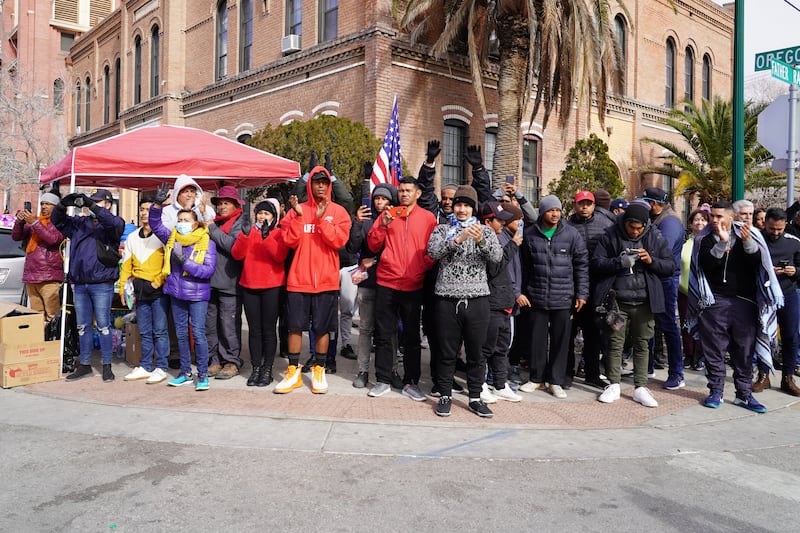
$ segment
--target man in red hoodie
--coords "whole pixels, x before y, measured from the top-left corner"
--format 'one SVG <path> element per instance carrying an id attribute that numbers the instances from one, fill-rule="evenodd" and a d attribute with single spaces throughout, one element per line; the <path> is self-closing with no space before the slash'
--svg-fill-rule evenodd
<path id="1" fill-rule="evenodd" d="M 322 166 L 317 166 L 311 170 L 307 183 L 308 201 L 301 204 L 294 195 L 289 198 L 291 209 L 281 224 L 285 231 L 284 239 L 287 246 L 295 250 L 287 281 L 287 305 L 288 349 L 289 365 L 284 378 L 274 389 L 274 393 L 287 393 L 302 386 L 301 366 L 299 362 L 303 330 L 307 328 L 309 315 L 316 338 L 314 349 L 317 363 L 312 370 L 312 392 L 316 394 L 326 393 L 328 388 L 324 366 L 328 349 L 329 331 L 335 331 L 337 322 L 339 281 L 339 250 L 349 239 L 351 220 L 347 210 L 331 201 L 331 181 L 329 172 Z"/>
<path id="2" fill-rule="evenodd" d="M 430 235 L 437 224 L 437 218 L 429 211 L 417 205 L 422 192 L 415 178 L 404 177 L 397 186 L 399 208 L 385 209 L 380 218 L 376 220 L 367 236 L 367 244 L 373 253 L 381 253 L 377 268 L 376 279 L 375 339 L 376 351 L 375 361 L 377 382 L 369 392 L 369 396 L 378 397 L 387 393 L 390 389 L 393 358 L 392 338 L 397 331 L 398 317 L 403 323 L 403 333 L 400 341 L 404 349 L 404 383 L 402 394 L 416 401 L 424 401 L 425 397 L 418 387 L 421 372 L 420 325 L 420 316 L 423 297 L 423 283 L 426 272 L 433 267 L 434 261 L 427 254 L 427 246 Z"/>

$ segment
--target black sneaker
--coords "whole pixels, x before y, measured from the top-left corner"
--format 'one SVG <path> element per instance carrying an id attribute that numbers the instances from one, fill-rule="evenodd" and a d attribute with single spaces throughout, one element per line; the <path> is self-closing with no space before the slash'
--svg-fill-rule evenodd
<path id="1" fill-rule="evenodd" d="M 79 364 L 75 370 L 71 374 L 67 375 L 66 380 L 69 381 L 73 381 L 89 376 L 93 375 L 91 365 L 85 365 Z"/>
<path id="2" fill-rule="evenodd" d="M 452 387 L 452 391 L 455 392 L 462 393 L 465 391 L 464 390 L 463 386 L 454 379 L 453 378 Z"/>
<path id="3" fill-rule="evenodd" d="M 336 374 L 337 372 L 337 367 L 335 358 L 328 356 L 326 359 L 325 367 L 326 369 L 326 374 Z"/>
<path id="4" fill-rule="evenodd" d="M 112 370 L 111 365 L 112 364 L 103 364 L 103 366 L 102 377 L 104 382 L 110 382 L 115 380 L 115 377 Z"/>
<path id="5" fill-rule="evenodd" d="M 451 398 L 448 396 L 441 396 L 439 400 L 435 407 L 435 414 L 439 416 L 444 417 L 450 416 L 451 408 Z"/>
<path id="6" fill-rule="evenodd" d="M 343 346 L 341 350 L 340 351 L 340 356 L 346 359 L 354 360 L 356 359 L 356 355 L 351 345 L 347 344 L 348 345 Z"/>
<path id="7" fill-rule="evenodd" d="M 404 385 L 402 377 L 395 371 L 393 371 L 391 377 L 391 386 L 396 389 L 402 389 Z"/>
<path id="8" fill-rule="evenodd" d="M 585 379 L 585 384 L 595 387 L 599 389 L 603 389 L 611 383 L 603 379 L 598 376 L 591 377 L 587 376 Z"/>
<path id="9" fill-rule="evenodd" d="M 312 367 L 316 365 L 317 364 L 316 359 L 316 357 L 312 355 L 306 362 L 302 367 L 301 372 L 303 373 L 307 373 L 311 372 Z"/>
<path id="10" fill-rule="evenodd" d="M 483 401 L 479 400 L 474 400 L 469 402 L 468 407 L 472 412 L 476 414 L 480 417 L 487 418 L 493 417 L 493 413 Z"/>
<path id="11" fill-rule="evenodd" d="M 352 383 L 353 388 L 366 388 L 368 381 L 368 372 L 359 372 L 356 378 Z"/>

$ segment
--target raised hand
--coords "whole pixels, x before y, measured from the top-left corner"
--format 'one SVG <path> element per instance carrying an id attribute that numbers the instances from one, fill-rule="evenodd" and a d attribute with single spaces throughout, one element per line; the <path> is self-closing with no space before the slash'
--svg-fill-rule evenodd
<path id="1" fill-rule="evenodd" d="M 467 161 L 474 169 L 478 169 L 482 167 L 481 145 L 469 145 L 464 157 Z"/>
<path id="2" fill-rule="evenodd" d="M 426 161 L 429 164 L 433 164 L 436 158 L 441 151 L 440 142 L 437 140 L 431 140 L 427 142 Z"/>
<path id="3" fill-rule="evenodd" d="M 159 207 L 164 204 L 170 195 L 171 191 L 169 185 L 161 185 L 158 189 L 156 194 L 154 198 L 154 203 L 158 205 Z"/>

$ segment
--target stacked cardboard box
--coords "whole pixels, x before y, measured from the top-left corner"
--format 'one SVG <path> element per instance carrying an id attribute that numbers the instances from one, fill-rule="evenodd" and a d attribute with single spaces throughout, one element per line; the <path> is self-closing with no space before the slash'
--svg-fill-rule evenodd
<path id="1" fill-rule="evenodd" d="M 0 302 L 0 386 L 6 388 L 59 379 L 61 372 L 60 341 L 44 342 L 43 313 L 8 302 Z"/>

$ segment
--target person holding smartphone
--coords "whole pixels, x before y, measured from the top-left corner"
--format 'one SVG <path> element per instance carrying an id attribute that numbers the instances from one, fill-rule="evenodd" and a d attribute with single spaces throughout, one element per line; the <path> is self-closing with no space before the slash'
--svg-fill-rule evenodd
<path id="1" fill-rule="evenodd" d="M 782 376 L 780 389 L 793 396 L 800 396 L 800 390 L 793 377 L 797 360 L 798 338 L 798 321 L 800 317 L 800 301 L 797 294 L 798 270 L 800 263 L 800 239 L 786 232 L 787 219 L 786 212 L 780 208 L 771 208 L 766 211 L 764 229 L 762 230 L 784 298 L 784 306 L 777 310 L 778 323 L 781 331 Z M 769 387 L 769 369 L 759 360 L 759 370 L 757 379 L 753 386 L 753 392 L 759 392 Z"/>
<path id="2" fill-rule="evenodd" d="M 61 232 L 49 221 L 53 209 L 61 200 L 56 194 L 49 192 L 42 195 L 40 202 L 40 215 L 35 215 L 31 209 L 31 202 L 25 202 L 25 208 L 17 213 L 12 235 L 13 241 L 27 241 L 22 280 L 26 285 L 29 298 L 29 306 L 36 311 L 43 312 L 45 325 L 53 318 L 60 308 L 61 303 L 59 293 L 64 277 L 63 268 L 63 260 L 59 248 L 64 238 Z"/>

